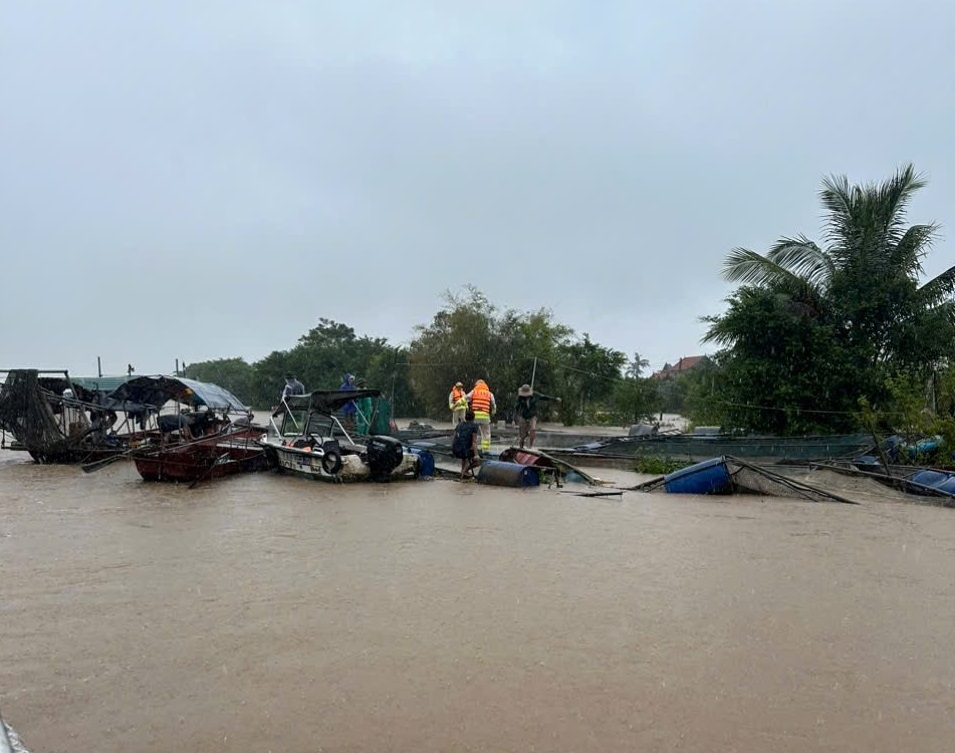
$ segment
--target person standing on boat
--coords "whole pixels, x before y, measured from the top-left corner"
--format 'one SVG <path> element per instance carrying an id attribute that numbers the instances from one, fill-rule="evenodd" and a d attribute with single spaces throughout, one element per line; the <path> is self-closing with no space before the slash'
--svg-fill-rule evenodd
<path id="1" fill-rule="evenodd" d="M 305 394 L 305 387 L 293 374 L 289 373 L 285 376 L 286 384 L 283 390 L 282 397 L 283 401 L 287 397 L 293 395 L 301 395 Z"/>
<path id="2" fill-rule="evenodd" d="M 343 416 L 343 424 L 346 430 L 352 433 L 355 429 L 355 420 L 357 411 L 357 407 L 354 400 L 347 402 L 342 408 L 341 412 Z M 341 391 L 353 391 L 356 389 L 355 384 L 355 376 L 347 372 L 343 378 L 343 382 L 339 389 Z"/>
<path id="3" fill-rule="evenodd" d="M 496 402 L 493 394 L 483 379 L 477 379 L 473 389 L 465 396 L 475 417 L 475 422 L 478 426 L 481 434 L 480 449 L 483 454 L 489 451 L 491 442 L 491 417 L 496 411 Z"/>
<path id="4" fill-rule="evenodd" d="M 536 437 L 538 405 L 540 401 L 552 401 L 561 402 L 561 398 L 555 398 L 539 393 L 535 393 L 529 384 L 524 384 L 519 388 L 517 400 L 514 409 L 517 418 L 519 431 L 519 448 L 524 449 L 526 440 L 527 449 L 533 447 Z"/>
<path id="5" fill-rule="evenodd" d="M 449 408 L 452 412 L 452 425 L 456 426 L 465 420 L 465 415 L 468 407 L 468 403 L 463 383 L 458 380 L 449 394 L 448 401 Z"/>

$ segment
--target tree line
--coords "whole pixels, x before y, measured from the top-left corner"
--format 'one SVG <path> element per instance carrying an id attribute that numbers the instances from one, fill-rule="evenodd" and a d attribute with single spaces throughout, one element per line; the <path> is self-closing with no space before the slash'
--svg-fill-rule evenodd
<path id="1" fill-rule="evenodd" d="M 498 419 L 508 419 L 519 385 L 532 382 L 536 391 L 563 398 L 559 414 L 548 415 L 568 425 L 593 421 L 624 424 L 647 418 L 658 407 L 655 387 L 643 372 L 648 362 L 635 353 L 631 359 L 620 351 L 597 344 L 585 333 L 578 337 L 571 328 L 558 322 L 548 310 L 525 312 L 498 309 L 482 292 L 470 285 L 458 293 L 445 293 L 444 304 L 429 323 L 416 326 L 414 339 L 406 346 L 391 345 L 386 339 L 358 334 L 348 325 L 323 318 L 288 351 L 274 351 L 260 361 L 251 364 L 239 358 L 211 360 L 187 365 L 183 375 L 223 386 L 254 407 L 267 409 L 276 403 L 287 373 L 293 373 L 310 389 L 336 389 L 347 372 L 365 378 L 367 385 L 381 390 L 392 403 L 396 415 L 443 419 L 448 417 L 447 397 L 452 385 L 459 380 L 470 387 L 480 377 L 487 381 L 498 400 Z"/>
<path id="2" fill-rule="evenodd" d="M 870 430 L 944 433 L 955 439 L 955 266 L 924 282 L 924 260 L 940 235 L 937 223 L 907 224 L 907 207 L 926 181 L 908 164 L 882 183 L 852 184 L 846 177 L 826 177 L 819 195 L 825 216 L 821 244 L 803 235 L 783 236 L 763 254 L 739 247 L 729 252 L 722 267 L 723 278 L 737 284 L 722 314 L 700 317 L 708 326 L 704 340 L 718 349 L 689 372 L 661 380 L 645 373 L 646 360 L 600 344 L 557 321 L 547 309 L 527 312 L 498 308 L 474 286 L 446 294 L 441 308 L 427 324 L 418 325 L 409 346 L 397 346 L 382 338 L 359 335 L 347 325 L 323 318 L 288 351 L 275 351 L 256 363 L 230 359 L 191 364 L 186 375 L 220 384 L 258 408 L 273 405 L 288 371 L 294 372 L 310 389 L 338 387 L 345 372 L 356 373 L 393 400 L 395 415 L 445 418 L 449 388 L 459 379 L 469 386 L 478 378 L 486 379 L 499 400 L 499 418 L 506 416 L 520 384 L 533 382 L 535 390 L 564 398 L 557 418 L 566 424 L 591 423 L 627 424 L 651 418 L 663 411 L 683 413 L 695 424 L 718 425 L 729 431 L 791 435 Z"/>

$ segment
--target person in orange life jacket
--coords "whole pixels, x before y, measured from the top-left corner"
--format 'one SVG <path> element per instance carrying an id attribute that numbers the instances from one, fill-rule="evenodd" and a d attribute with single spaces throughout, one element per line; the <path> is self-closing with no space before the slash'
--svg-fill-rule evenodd
<path id="1" fill-rule="evenodd" d="M 538 403 L 542 401 L 552 401 L 561 402 L 561 398 L 555 398 L 539 393 L 535 393 L 529 384 L 524 384 L 519 388 L 517 400 L 514 409 L 517 418 L 519 430 L 519 448 L 524 449 L 526 440 L 528 449 L 532 447 L 536 439 L 536 434 Z"/>
<path id="2" fill-rule="evenodd" d="M 449 394 L 448 401 L 449 408 L 452 412 L 452 425 L 456 426 L 465 420 L 465 416 L 468 406 L 465 390 L 462 382 L 458 381 L 454 386 Z"/>
<path id="3" fill-rule="evenodd" d="M 491 438 L 490 429 L 491 416 L 496 412 L 496 402 L 493 394 L 484 380 L 478 378 L 473 388 L 465 397 L 475 415 L 475 421 L 480 429 L 481 437 L 480 447 L 482 454 L 490 449 Z"/>

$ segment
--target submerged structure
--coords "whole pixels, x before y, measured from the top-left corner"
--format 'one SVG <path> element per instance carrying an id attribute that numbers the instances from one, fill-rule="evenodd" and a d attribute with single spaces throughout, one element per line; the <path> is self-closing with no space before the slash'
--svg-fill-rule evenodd
<path id="1" fill-rule="evenodd" d="M 695 464 L 669 474 L 656 478 L 633 487 L 634 491 L 661 492 L 673 494 L 717 495 L 748 494 L 803 499 L 815 502 L 838 502 L 852 504 L 858 503 L 827 491 L 810 485 L 768 469 L 731 456 L 719 456 Z"/>
<path id="2" fill-rule="evenodd" d="M 0 429 L 14 437 L 9 449 L 26 451 L 37 463 L 69 463 L 90 461 L 123 451 L 127 446 L 127 438 L 120 436 L 115 426 L 119 416 L 106 397 L 107 393 L 126 381 L 127 377 L 71 377 L 67 370 L 12 369 L 0 372 L 5 378 L 0 387 Z"/>

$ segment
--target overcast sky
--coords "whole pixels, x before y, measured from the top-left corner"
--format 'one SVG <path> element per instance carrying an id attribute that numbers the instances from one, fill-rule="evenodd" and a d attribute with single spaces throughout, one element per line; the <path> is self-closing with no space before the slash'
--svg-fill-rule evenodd
<path id="1" fill-rule="evenodd" d="M 558 320 L 604 345 L 647 357 L 654 368 L 703 351 L 700 316 L 720 313 L 730 289 L 720 278 L 721 262 L 734 245 L 763 251 L 780 234 L 819 235 L 818 189 L 824 174 L 844 174 L 857 181 L 882 180 L 908 160 L 930 177 L 909 218 L 955 224 L 954 8 L 941 0 L 759 0 L 398 2 L 351 0 L 168 0 L 146 3 L 129 0 L 6 0 L 0 7 L 0 132 L 4 152 L 0 170 L 0 367 L 67 367 L 77 375 L 94 374 L 99 355 L 105 372 L 169 373 L 176 363 L 240 356 L 254 362 L 274 350 L 286 350 L 323 316 L 402 344 L 441 307 L 443 293 L 473 282 L 500 308 L 551 309 Z M 925 263 L 930 275 L 952 265 L 952 240 L 945 240 Z"/>

